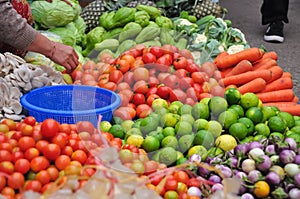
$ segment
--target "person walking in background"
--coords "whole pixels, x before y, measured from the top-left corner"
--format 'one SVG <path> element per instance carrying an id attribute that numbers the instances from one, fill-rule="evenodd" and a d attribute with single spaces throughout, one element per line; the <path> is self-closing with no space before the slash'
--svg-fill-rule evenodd
<path id="1" fill-rule="evenodd" d="M 282 43 L 284 40 L 284 36 L 283 32 L 284 26 L 284 22 L 288 24 L 288 14 L 289 0 L 264 0 L 262 5 L 261 7 L 262 21 L 262 25 L 268 25 L 267 29 L 264 36 L 264 40 L 268 42 L 277 42 Z"/>

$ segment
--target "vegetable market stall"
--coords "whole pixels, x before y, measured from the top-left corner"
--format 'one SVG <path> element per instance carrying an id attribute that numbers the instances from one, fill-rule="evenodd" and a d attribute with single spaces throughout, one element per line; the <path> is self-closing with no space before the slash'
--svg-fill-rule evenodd
<path id="1" fill-rule="evenodd" d="M 299 124 L 298 97 L 293 93 L 292 75 L 277 66 L 278 55 L 273 51 L 266 51 L 248 44 L 242 32 L 232 26 L 229 20 L 210 15 L 198 19 L 190 13 L 183 10 L 175 17 L 166 17 L 159 9 L 146 5 L 120 8 L 101 14 L 98 26 L 86 32 L 86 24 L 79 14 L 77 3 L 70 12 L 74 13 L 65 24 L 58 25 L 55 21 L 48 27 L 43 19 L 49 8 L 53 10 L 62 8 L 52 5 L 65 2 L 58 1 L 52 2 L 32 2 L 33 15 L 37 14 L 36 20 L 45 34 L 53 34 L 60 37 L 62 42 L 75 47 L 81 55 L 82 64 L 71 75 L 60 73 L 64 69 L 44 59 L 26 61 L 19 57 L 8 53 L 0 55 L 3 68 L 1 86 L 7 95 L 2 111 L 0 161 L 0 193 L 8 198 L 37 198 L 41 197 L 54 198 L 60 197 L 79 198 L 181 198 L 299 198 L 300 177 L 299 166 Z M 67 83 L 71 84 L 105 88 L 118 94 L 121 100 L 120 107 L 116 109 L 110 121 L 98 121 L 97 126 L 89 121 L 80 121 L 73 124 L 67 124 L 50 118 L 37 122 L 35 117 L 24 114 L 19 105 L 20 98 L 34 89 L 51 85 Z M 58 11 L 58 16 L 69 12 Z M 52 7 L 43 7 L 43 3 Z"/>

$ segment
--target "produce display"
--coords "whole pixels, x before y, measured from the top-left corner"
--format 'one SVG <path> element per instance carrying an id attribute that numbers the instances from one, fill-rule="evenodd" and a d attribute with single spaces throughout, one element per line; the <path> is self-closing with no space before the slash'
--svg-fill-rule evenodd
<path id="1" fill-rule="evenodd" d="M 64 73 L 64 69 L 39 55 L 28 52 L 24 59 L 8 52 L 0 55 L 0 108 L 0 197 L 7 198 L 112 198 L 215 199 L 224 198 L 253 199 L 265 198 L 280 199 L 300 199 L 300 109 L 299 98 L 294 94 L 292 74 L 282 69 L 277 62 L 279 58 L 276 52 L 252 46 L 246 41 L 243 33 L 232 25 L 223 15 L 226 11 L 210 0 L 202 1 L 193 6 L 187 1 L 94 1 L 82 9 L 77 1 L 71 0 L 71 6 L 60 0 L 50 1 L 35 1 L 30 4 L 36 28 L 51 39 L 74 47 L 79 54 L 81 64 L 70 74 Z M 82 121 L 72 124 L 50 118 L 40 122 L 26 112 L 20 103 L 20 97 L 34 89 L 58 84 L 73 84 L 105 88 L 119 94 L 122 104 L 115 110 L 111 121 L 101 121 L 101 114 L 96 125 L 89 121 Z"/>

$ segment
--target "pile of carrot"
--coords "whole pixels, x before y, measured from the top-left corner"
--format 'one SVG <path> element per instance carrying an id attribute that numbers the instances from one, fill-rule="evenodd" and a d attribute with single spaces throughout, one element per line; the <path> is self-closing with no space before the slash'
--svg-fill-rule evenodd
<path id="1" fill-rule="evenodd" d="M 257 93 L 256 94 L 262 102 L 264 106 L 277 106 L 281 111 L 285 111 L 295 115 L 300 115 L 300 104 L 298 104 L 299 98 L 294 94 L 293 87 L 292 74 L 283 70 L 278 64 L 278 54 L 274 51 L 269 51 L 265 52 L 259 48 L 255 47 L 252 47 L 234 54 L 221 53 L 215 58 L 214 62 L 220 72 L 222 78 L 219 80 L 219 84 L 225 87 L 235 87 L 243 94 L 249 92 Z"/>

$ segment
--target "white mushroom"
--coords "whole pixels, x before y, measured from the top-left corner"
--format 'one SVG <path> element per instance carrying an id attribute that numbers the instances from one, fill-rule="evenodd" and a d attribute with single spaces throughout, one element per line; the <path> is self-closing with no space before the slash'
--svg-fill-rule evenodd
<path id="1" fill-rule="evenodd" d="M 10 87 L 10 99 L 14 99 L 19 100 L 22 95 L 23 95 L 21 91 L 16 87 Z"/>
<path id="2" fill-rule="evenodd" d="M 9 105 L 10 109 L 16 114 L 20 114 L 22 111 L 22 106 L 18 100 L 11 100 L 10 104 Z"/>

